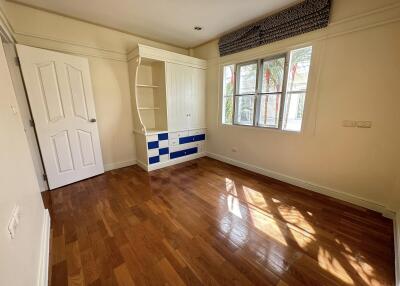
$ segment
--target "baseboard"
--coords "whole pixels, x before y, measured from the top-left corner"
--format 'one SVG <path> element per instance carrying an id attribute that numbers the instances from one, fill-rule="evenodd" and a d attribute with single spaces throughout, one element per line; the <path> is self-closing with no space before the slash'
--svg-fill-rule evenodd
<path id="1" fill-rule="evenodd" d="M 48 284 L 48 279 L 49 257 L 50 235 L 50 224 L 51 226 L 49 212 L 46 208 L 44 211 L 44 217 L 43 221 L 41 241 L 40 251 L 40 255 L 39 270 L 37 286 L 47 286 Z"/>
<path id="2" fill-rule="evenodd" d="M 393 221 L 394 223 L 394 237 L 395 255 L 395 270 L 396 282 L 396 286 L 400 286 L 400 210 L 398 210 L 396 215 Z"/>
<path id="3" fill-rule="evenodd" d="M 137 164 L 136 163 L 136 159 L 131 160 L 119 162 L 106 164 L 104 164 L 104 170 L 107 171 L 108 171 L 125 167 L 126 167 Z"/>
<path id="4" fill-rule="evenodd" d="M 322 186 L 312 182 L 305 181 L 301 179 L 293 177 L 280 173 L 236 160 L 225 156 L 213 153 L 207 152 L 207 156 L 214 159 L 251 171 L 260 174 L 306 189 L 312 191 L 325 195 L 369 209 L 381 213 L 385 216 L 389 218 L 394 218 L 394 212 L 388 209 L 383 205 L 352 195 L 346 193 L 342 191 L 336 190 L 328 187 Z"/>

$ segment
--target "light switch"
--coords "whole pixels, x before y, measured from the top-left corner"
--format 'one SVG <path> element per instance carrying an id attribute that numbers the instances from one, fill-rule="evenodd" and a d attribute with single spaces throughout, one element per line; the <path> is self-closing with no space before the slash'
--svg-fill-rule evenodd
<path id="1" fill-rule="evenodd" d="M 345 127 L 357 127 L 357 123 L 356 121 L 348 120 L 344 120 L 342 124 L 344 128 Z"/>

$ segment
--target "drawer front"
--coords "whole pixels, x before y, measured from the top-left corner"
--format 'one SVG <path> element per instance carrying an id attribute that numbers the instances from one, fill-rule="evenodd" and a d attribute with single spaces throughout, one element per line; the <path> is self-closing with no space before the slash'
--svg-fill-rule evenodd
<path id="1" fill-rule="evenodd" d="M 158 139 L 159 141 L 164 140 L 168 140 L 168 137 L 169 139 L 168 133 L 161 133 L 163 134 L 158 134 Z"/>
<path id="2" fill-rule="evenodd" d="M 164 141 L 159 141 L 159 148 L 165 148 L 169 146 L 169 141 L 167 140 L 162 140 Z"/>
<path id="3" fill-rule="evenodd" d="M 160 157 L 160 162 L 165 162 L 169 160 L 169 154 L 165 154 L 167 155 L 162 155 L 158 156 Z"/>
<path id="4" fill-rule="evenodd" d="M 188 131 L 181 131 L 177 132 L 169 133 L 169 139 L 172 139 L 184 137 L 188 136 Z"/>
<path id="5" fill-rule="evenodd" d="M 205 134 L 200 134 L 198 135 L 190 136 L 179 138 L 179 144 L 185 144 L 193 142 L 204 141 L 205 139 Z"/>
<path id="6" fill-rule="evenodd" d="M 175 146 L 179 145 L 179 138 L 174 138 L 176 139 L 170 139 L 169 142 L 169 146 Z"/>
<path id="7" fill-rule="evenodd" d="M 148 150 L 155 149 L 159 148 L 159 142 L 157 141 L 150 141 L 152 142 L 148 142 L 147 145 Z"/>
<path id="8" fill-rule="evenodd" d="M 182 157 L 189 155 L 196 154 L 198 152 L 198 148 L 197 147 L 193 147 L 193 148 L 186 149 L 170 153 L 170 159 L 174 159 Z"/>
<path id="9" fill-rule="evenodd" d="M 169 148 L 168 147 L 166 148 L 160 148 L 158 151 L 159 154 L 157 155 L 162 155 L 169 154 Z"/>
<path id="10" fill-rule="evenodd" d="M 157 147 L 156 149 L 154 149 L 148 150 L 148 157 L 152 157 L 157 156 L 159 155 L 159 151 Z"/>
<path id="11" fill-rule="evenodd" d="M 188 135 L 191 136 L 203 134 L 205 134 L 205 129 L 197 129 L 195 130 L 190 130 Z"/>
<path id="12" fill-rule="evenodd" d="M 146 137 L 146 141 L 149 142 L 158 141 L 158 135 L 147 135 Z"/>
<path id="13" fill-rule="evenodd" d="M 155 164 L 160 162 L 160 156 L 156 156 L 152 157 L 149 157 L 149 164 L 152 165 L 150 164 Z"/>

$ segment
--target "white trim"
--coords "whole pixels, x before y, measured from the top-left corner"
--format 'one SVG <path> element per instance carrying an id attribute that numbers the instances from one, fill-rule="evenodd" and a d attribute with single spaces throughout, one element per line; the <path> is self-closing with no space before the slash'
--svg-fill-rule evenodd
<path id="1" fill-rule="evenodd" d="M 393 214 L 393 211 L 389 210 L 385 206 L 360 197 L 349 194 L 342 191 L 319 185 L 315 183 L 306 181 L 280 173 L 270 170 L 265 169 L 257 166 L 245 163 L 228 157 L 213 153 L 207 152 L 207 156 L 214 159 L 251 171 L 269 177 L 315 192 L 347 202 L 381 213 L 385 216 L 390 218 Z"/>
<path id="2" fill-rule="evenodd" d="M 140 167 L 146 171 L 150 172 L 159 169 L 174 165 L 192 160 L 200 158 L 206 156 L 205 152 L 202 153 L 194 154 L 166 161 L 167 162 L 158 163 L 150 165 L 145 164 L 144 162 L 138 161 L 137 162 L 137 163 Z"/>
<path id="3" fill-rule="evenodd" d="M 14 39 L 11 27 L 5 15 L 4 11 L 0 8 L 0 34 L 2 34 L 4 38 L 5 37 L 8 42 L 10 42 L 14 43 L 15 41 L 15 39 Z"/>
<path id="4" fill-rule="evenodd" d="M 395 274 L 396 280 L 395 284 L 396 286 L 400 286 L 400 210 L 398 210 L 394 219 L 393 218 L 394 236 L 395 258 Z"/>
<path id="5" fill-rule="evenodd" d="M 174 63 L 189 66 L 202 69 L 207 69 L 207 61 L 205 60 L 177 53 L 148 46 L 140 44 L 138 44 L 138 47 L 129 52 L 127 56 L 128 61 L 140 57 Z"/>
<path id="6" fill-rule="evenodd" d="M 50 217 L 48 209 L 44 209 L 43 223 L 42 230 L 41 242 L 40 251 L 40 256 L 39 269 L 37 285 L 40 286 L 47 286 L 48 284 L 48 279 L 49 257 L 50 235 L 50 228 L 51 224 Z"/>
<path id="7" fill-rule="evenodd" d="M 107 171 L 126 167 L 137 164 L 136 159 L 132 159 L 132 160 L 125 161 L 112 163 L 106 164 L 104 164 L 104 170 Z"/>

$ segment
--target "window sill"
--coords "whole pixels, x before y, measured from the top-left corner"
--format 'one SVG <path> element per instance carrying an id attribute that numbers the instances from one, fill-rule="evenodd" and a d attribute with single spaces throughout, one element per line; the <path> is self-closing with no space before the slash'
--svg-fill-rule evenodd
<path id="1" fill-rule="evenodd" d="M 287 135 L 291 135 L 298 136 L 303 135 L 304 132 L 303 129 L 301 131 L 297 131 L 283 130 L 274 128 L 264 127 L 259 127 L 247 125 L 229 124 L 220 123 L 219 126 L 221 128 L 233 128 L 248 129 L 257 130 L 263 132 L 269 132 L 274 133 Z"/>

